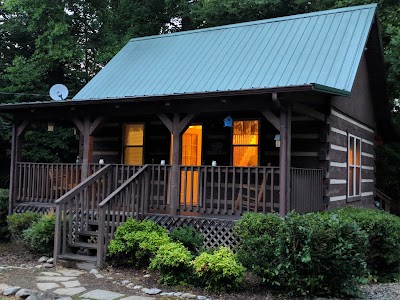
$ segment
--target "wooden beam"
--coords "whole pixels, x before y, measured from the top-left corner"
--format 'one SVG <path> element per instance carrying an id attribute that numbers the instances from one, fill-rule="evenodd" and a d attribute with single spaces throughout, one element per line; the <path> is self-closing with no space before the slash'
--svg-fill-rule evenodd
<path id="1" fill-rule="evenodd" d="M 273 114 L 268 108 L 264 108 L 261 112 L 268 121 L 278 130 L 280 130 L 280 119 Z"/>
<path id="2" fill-rule="evenodd" d="M 179 122 L 179 126 L 178 129 L 181 134 L 185 128 L 186 128 L 190 121 L 194 118 L 195 114 L 191 113 L 189 114 L 188 114 Z"/>
<path id="3" fill-rule="evenodd" d="M 25 133 L 27 129 L 30 122 L 28 120 L 24 120 L 23 122 L 22 120 L 22 123 L 18 125 L 17 131 L 17 135 L 18 137 Z"/>
<path id="4" fill-rule="evenodd" d="M 102 116 L 101 116 L 99 117 L 98 117 L 90 124 L 89 129 L 89 135 L 93 135 L 93 134 L 100 126 L 104 121 L 106 119 Z"/>
<path id="5" fill-rule="evenodd" d="M 295 112 L 303 114 L 311 117 L 320 121 L 325 122 L 325 115 L 322 113 L 307 105 L 297 102 L 293 102 L 293 109 Z"/>
<path id="6" fill-rule="evenodd" d="M 171 133 L 173 132 L 173 124 L 171 120 L 164 114 L 158 114 L 159 119 L 160 119 Z"/>
<path id="7" fill-rule="evenodd" d="M 81 133 L 82 134 L 86 133 L 85 132 L 85 128 L 83 124 L 78 118 L 74 118 L 73 121 L 75 125 Z"/>

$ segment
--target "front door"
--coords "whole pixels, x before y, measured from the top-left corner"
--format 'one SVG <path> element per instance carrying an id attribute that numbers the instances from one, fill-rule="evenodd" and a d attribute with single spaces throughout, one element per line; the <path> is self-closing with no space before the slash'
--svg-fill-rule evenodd
<path id="1" fill-rule="evenodd" d="M 202 150 L 202 125 L 192 125 L 186 130 L 182 136 L 182 166 L 200 166 L 202 157 L 201 158 Z M 199 171 L 181 171 L 181 182 L 180 203 L 182 204 L 186 203 L 186 205 L 197 205 L 198 201 L 198 195 Z"/>

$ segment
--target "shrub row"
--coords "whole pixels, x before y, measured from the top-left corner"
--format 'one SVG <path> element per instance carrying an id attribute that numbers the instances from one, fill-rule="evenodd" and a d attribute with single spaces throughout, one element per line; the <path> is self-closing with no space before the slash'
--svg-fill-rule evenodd
<path id="1" fill-rule="evenodd" d="M 199 256 L 194 257 L 199 253 L 203 243 L 203 236 L 193 228 L 189 227 L 185 227 L 179 228 L 169 234 L 166 229 L 156 224 L 150 220 L 146 220 L 139 222 L 133 219 L 128 219 L 124 224 L 117 228 L 114 239 L 110 243 L 108 247 L 111 262 L 115 264 L 126 264 L 138 267 L 148 267 L 159 272 L 160 282 L 167 284 L 174 285 L 197 284 L 206 288 L 218 291 L 231 290 L 237 289 L 242 285 L 244 274 L 244 268 L 236 259 L 233 253 L 227 248 L 222 247 L 211 253 L 202 252 Z"/>
<path id="2" fill-rule="evenodd" d="M 392 281 L 398 279 L 400 274 L 400 218 L 381 211 L 364 209 L 346 208 L 324 213 L 313 213 L 302 215 L 291 213 L 283 219 L 274 214 L 262 214 L 248 213 L 235 225 L 235 233 L 241 238 L 242 242 L 237 254 L 240 262 L 252 272 L 262 278 L 263 284 L 272 289 L 288 292 L 293 295 L 356 295 L 360 283 L 366 283 L 368 277 L 380 281 Z"/>

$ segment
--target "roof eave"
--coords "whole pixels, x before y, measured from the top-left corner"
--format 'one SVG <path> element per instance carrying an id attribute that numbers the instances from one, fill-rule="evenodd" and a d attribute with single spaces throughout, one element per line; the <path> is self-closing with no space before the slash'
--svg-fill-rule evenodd
<path id="1" fill-rule="evenodd" d="M 349 97 L 351 96 L 351 92 L 350 91 L 342 90 L 319 84 L 315 83 L 310 84 L 313 86 L 315 91 L 331 94 L 340 96 Z"/>

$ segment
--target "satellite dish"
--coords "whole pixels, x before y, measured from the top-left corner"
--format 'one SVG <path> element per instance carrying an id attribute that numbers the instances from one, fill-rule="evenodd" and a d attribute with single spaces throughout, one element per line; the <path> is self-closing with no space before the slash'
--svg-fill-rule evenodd
<path id="1" fill-rule="evenodd" d="M 50 89 L 49 94 L 52 99 L 56 101 L 61 101 L 66 99 L 68 95 L 68 89 L 65 85 L 61 84 L 54 84 Z"/>

